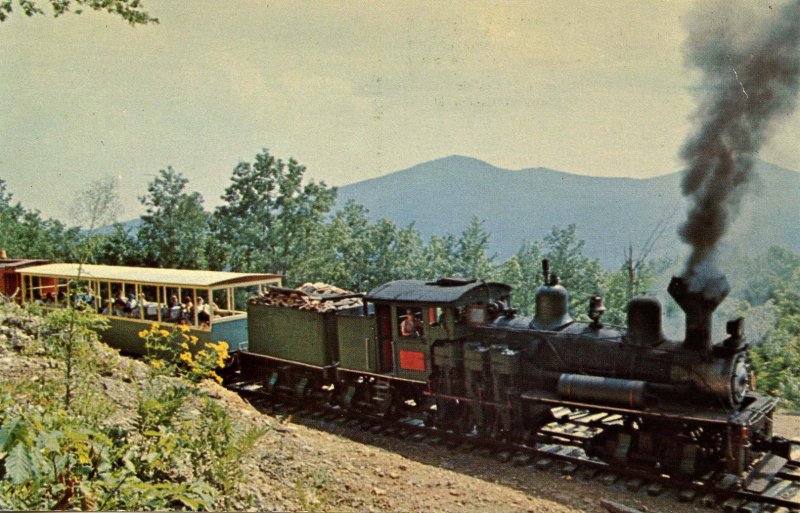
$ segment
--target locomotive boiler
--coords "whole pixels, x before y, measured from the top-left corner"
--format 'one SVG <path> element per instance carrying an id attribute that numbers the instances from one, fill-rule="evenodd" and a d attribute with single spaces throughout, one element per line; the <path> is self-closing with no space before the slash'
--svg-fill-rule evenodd
<path id="1" fill-rule="evenodd" d="M 686 278 L 672 278 L 668 291 L 686 313 L 686 335 L 683 341 L 669 341 L 661 331 L 661 305 L 657 299 L 648 297 L 634 298 L 628 305 L 628 332 L 607 328 L 601 323 L 602 304 L 596 296 L 590 307 L 591 323 L 574 323 L 567 310 L 568 293 L 555 279 L 548 279 L 536 292 L 536 313 L 533 319 L 516 317 L 502 310 L 487 330 L 480 331 L 490 341 L 498 338 L 497 332 L 512 331 L 527 342 L 519 346 L 529 367 L 526 375 L 534 388 L 552 391 L 565 399 L 607 403 L 636 408 L 666 402 L 705 403 L 723 408 L 733 408 L 741 404 L 748 389 L 750 374 L 745 342 L 742 333 L 742 319 L 730 321 L 727 326 L 728 338 L 715 347 L 711 340 L 711 320 L 713 311 L 729 292 L 727 281 L 721 276 L 710 279 L 702 290 L 692 290 Z"/>

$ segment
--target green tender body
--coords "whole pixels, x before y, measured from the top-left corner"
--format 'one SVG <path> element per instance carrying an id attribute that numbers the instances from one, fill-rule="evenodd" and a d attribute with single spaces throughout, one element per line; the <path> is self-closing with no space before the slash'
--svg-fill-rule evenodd
<path id="1" fill-rule="evenodd" d="M 321 313 L 269 305 L 248 303 L 248 328 L 250 335 L 249 348 L 250 352 L 320 367 L 330 366 L 336 359 L 336 317 L 331 313 Z"/>
<path id="2" fill-rule="evenodd" d="M 370 372 L 377 372 L 377 344 L 375 334 L 375 316 L 370 316 L 343 315 L 338 317 L 338 334 L 340 363 L 342 368 Z"/>

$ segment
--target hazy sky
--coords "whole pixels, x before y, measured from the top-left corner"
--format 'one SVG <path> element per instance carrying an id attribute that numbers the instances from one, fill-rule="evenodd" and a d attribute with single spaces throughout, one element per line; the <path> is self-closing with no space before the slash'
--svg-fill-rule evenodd
<path id="1" fill-rule="evenodd" d="M 452 154 L 470 155 L 504 168 L 547 167 L 580 174 L 647 177 L 679 170 L 678 150 L 689 133 L 697 73 L 684 67 L 682 49 L 691 1 L 643 1 L 413 2 L 300 2 L 144 0 L 148 11 L 162 22 L 157 26 L 131 27 L 117 17 L 92 13 L 76 16 L 27 18 L 17 12 L 0 27 L 0 175 L 17 199 L 49 216 L 63 217 L 72 194 L 91 180 L 108 173 L 121 178 L 120 220 L 136 217 L 141 209 L 136 198 L 158 170 L 171 165 L 190 179 L 191 189 L 201 191 L 209 207 L 216 205 L 235 165 L 265 148 L 281 158 L 293 157 L 308 167 L 308 177 L 339 186 Z M 800 115 L 783 118 L 760 157 L 785 167 L 800 169 Z M 765 17 L 773 13 L 768 2 L 756 2 Z"/>

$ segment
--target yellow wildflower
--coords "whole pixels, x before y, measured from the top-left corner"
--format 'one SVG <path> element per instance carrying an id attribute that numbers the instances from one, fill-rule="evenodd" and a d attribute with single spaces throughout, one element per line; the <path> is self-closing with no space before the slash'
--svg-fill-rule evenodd
<path id="1" fill-rule="evenodd" d="M 215 374 L 213 376 L 216 381 L 220 384 L 224 381 L 223 380 L 219 375 Z"/>
<path id="2" fill-rule="evenodd" d="M 188 344 L 185 342 L 181 343 L 180 346 L 184 349 L 188 350 L 189 348 Z"/>
<path id="3" fill-rule="evenodd" d="M 198 342 L 198 337 L 194 336 L 189 337 L 191 338 L 191 342 L 194 344 Z"/>
<path id="4" fill-rule="evenodd" d="M 141 338 L 145 338 L 148 336 L 149 332 L 147 330 L 143 330 L 139 332 L 138 335 Z"/>
<path id="5" fill-rule="evenodd" d="M 150 363 L 152 367 L 156 369 L 160 369 L 164 366 L 164 362 L 161 360 L 157 360 L 152 360 Z"/>
<path id="6" fill-rule="evenodd" d="M 191 363 L 192 359 L 192 357 L 191 353 L 187 351 L 180 354 L 179 357 L 182 360 L 186 362 Z"/>
<path id="7" fill-rule="evenodd" d="M 153 322 L 155 323 L 152 323 L 151 329 L 154 331 L 158 330 L 160 327 L 160 326 L 157 322 Z"/>
<path id="8" fill-rule="evenodd" d="M 184 325 L 180 325 L 179 328 L 183 333 L 190 331 L 190 329 L 188 326 Z"/>
<path id="9" fill-rule="evenodd" d="M 160 330 L 159 333 L 161 335 L 164 337 L 165 337 L 169 336 L 169 332 L 166 330 Z"/>

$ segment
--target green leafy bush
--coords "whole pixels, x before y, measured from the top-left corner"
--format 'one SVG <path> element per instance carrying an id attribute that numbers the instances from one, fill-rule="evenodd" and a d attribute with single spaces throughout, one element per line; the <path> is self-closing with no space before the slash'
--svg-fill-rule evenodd
<path id="1" fill-rule="evenodd" d="M 90 313 L 59 311 L 48 317 L 42 325 L 42 336 L 47 342 L 45 359 L 55 365 L 40 365 L 41 373 L 33 381 L 28 379 L 0 382 L 0 510 L 108 509 L 117 510 L 209 510 L 230 508 L 240 499 L 235 489 L 242 479 L 241 460 L 266 431 L 262 428 L 243 426 L 233 421 L 222 407 L 211 400 L 192 384 L 176 376 L 184 376 L 195 381 L 210 376 L 227 355 L 225 344 L 215 344 L 192 354 L 191 363 L 180 356 L 187 350 L 180 343 L 197 344 L 185 330 L 175 330 L 174 335 L 164 336 L 159 328 L 153 340 L 160 344 L 172 336 L 180 341 L 169 365 L 149 374 L 143 383 L 126 385 L 135 395 L 136 405 L 132 421 L 122 423 L 113 421 L 116 408 L 104 393 L 99 374 L 119 364 L 119 358 L 106 358 L 108 349 L 98 341 L 94 328 L 102 326 Z M 60 398 L 67 379 L 72 385 L 72 398 L 68 406 Z M 68 358 L 72 363 L 72 375 L 62 372 Z M 66 351 L 67 340 L 73 349 Z"/>
<path id="2" fill-rule="evenodd" d="M 181 376 L 195 383 L 206 378 L 212 378 L 221 384 L 222 378 L 216 373 L 216 369 L 224 368 L 225 362 L 229 357 L 228 352 L 229 345 L 223 341 L 216 343 L 206 342 L 201 349 L 197 350 L 198 338 L 190 333 L 189 327 L 181 325 L 171 330 L 164 329 L 157 323 L 153 323 L 150 329 L 139 332 L 139 337 L 145 340 L 145 360 L 157 374 Z"/>
<path id="3" fill-rule="evenodd" d="M 775 329 L 761 344 L 756 345 L 751 353 L 753 364 L 757 377 L 756 381 L 758 390 L 764 393 L 780 397 L 783 404 L 788 408 L 794 410 L 800 410 L 800 336 L 782 327 Z"/>

